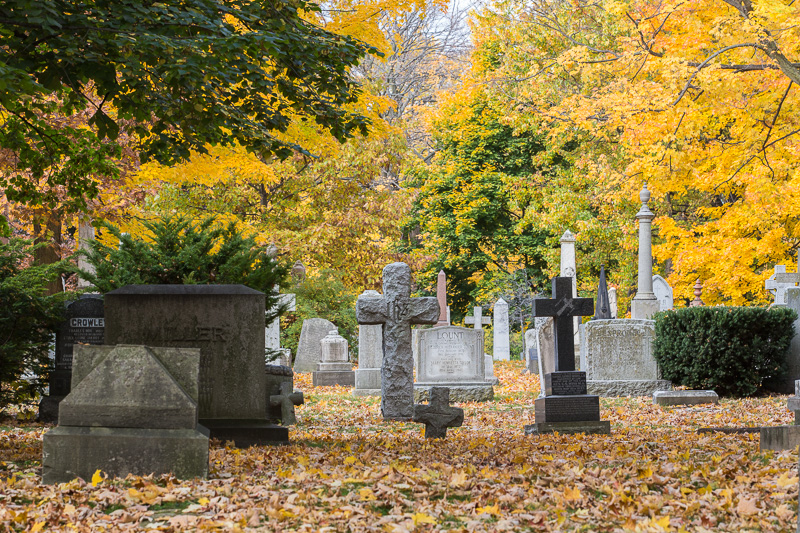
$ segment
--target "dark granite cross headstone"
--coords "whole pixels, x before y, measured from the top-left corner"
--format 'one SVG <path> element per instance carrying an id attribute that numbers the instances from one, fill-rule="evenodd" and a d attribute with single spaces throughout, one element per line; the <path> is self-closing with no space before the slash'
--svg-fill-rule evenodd
<path id="1" fill-rule="evenodd" d="M 553 299 L 534 299 L 533 304 L 533 315 L 537 317 L 553 317 L 554 321 L 555 335 L 556 371 L 575 371 L 575 363 L 573 317 L 591 315 L 594 310 L 594 301 L 590 298 L 572 298 L 572 277 L 555 277 L 552 281 Z"/>
<path id="2" fill-rule="evenodd" d="M 431 387 L 429 404 L 414 404 L 414 412 L 413 421 L 426 424 L 425 438 L 446 438 L 447 427 L 459 427 L 463 424 L 464 414 L 463 409 L 449 406 L 449 401 L 450 389 L 447 387 Z"/>
<path id="3" fill-rule="evenodd" d="M 274 408 L 280 407 L 280 418 L 284 426 L 295 425 L 297 422 L 295 414 L 295 406 L 304 404 L 304 396 L 302 392 L 293 392 L 292 382 L 285 381 L 280 384 L 280 394 L 270 396 L 270 406 Z"/>
<path id="4" fill-rule="evenodd" d="M 383 271 L 383 298 L 362 298 L 357 301 L 356 312 L 358 323 L 366 325 L 383 324 L 383 348 L 384 356 L 381 373 L 382 381 L 382 414 L 385 419 L 408 420 L 413 416 L 413 365 L 411 324 L 435 324 L 439 317 L 439 305 L 435 297 L 411 298 L 411 269 L 406 263 L 395 262 L 385 267 Z"/>

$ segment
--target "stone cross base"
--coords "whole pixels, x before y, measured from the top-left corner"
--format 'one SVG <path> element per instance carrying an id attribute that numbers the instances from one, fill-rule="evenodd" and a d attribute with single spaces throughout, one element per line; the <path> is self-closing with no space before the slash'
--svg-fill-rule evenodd
<path id="1" fill-rule="evenodd" d="M 546 422 L 533 424 L 524 426 L 524 431 L 526 435 L 548 434 L 557 432 L 560 434 L 575 434 L 579 433 L 592 434 L 610 434 L 610 421 L 580 421 L 578 422 L 554 422 L 550 423 Z"/>
<path id="2" fill-rule="evenodd" d="M 354 396 L 381 396 L 381 368 L 360 368 L 355 371 L 355 388 L 353 392 Z"/>
<path id="3" fill-rule="evenodd" d="M 588 393 L 604 397 L 643 396 L 652 396 L 655 391 L 668 391 L 672 390 L 672 383 L 667 380 L 588 380 L 587 385 Z"/>
<path id="4" fill-rule="evenodd" d="M 142 476 L 153 474 L 157 476 L 170 472 L 180 479 L 206 478 L 208 473 L 209 447 L 208 430 L 199 425 L 196 429 L 159 429 L 59 426 L 48 431 L 43 438 L 43 483 L 48 484 L 68 482 L 78 477 L 89 481 L 98 468 L 110 477 L 124 477 L 130 474 Z"/>
<path id="5" fill-rule="evenodd" d="M 448 387 L 450 391 L 450 402 L 481 402 L 492 401 L 494 398 L 494 389 L 492 385 L 486 382 L 481 383 L 437 384 L 414 383 L 414 402 L 421 402 L 429 400 L 429 389 L 434 386 Z"/>
<path id="6" fill-rule="evenodd" d="M 352 392 L 353 396 L 360 397 L 381 397 L 382 393 L 381 389 L 361 389 L 355 388 Z"/>
<path id="7" fill-rule="evenodd" d="M 233 441 L 236 448 L 245 448 L 257 445 L 278 445 L 289 444 L 288 428 L 270 423 L 264 420 L 255 420 L 207 419 L 200 419 L 199 423 L 210 430 L 210 438 L 217 439 L 223 442 Z"/>
<path id="8" fill-rule="evenodd" d="M 779 451 L 790 450 L 796 450 L 800 444 L 800 426 L 794 425 L 790 426 L 762 427 L 760 431 L 760 451 L 770 450 Z"/>

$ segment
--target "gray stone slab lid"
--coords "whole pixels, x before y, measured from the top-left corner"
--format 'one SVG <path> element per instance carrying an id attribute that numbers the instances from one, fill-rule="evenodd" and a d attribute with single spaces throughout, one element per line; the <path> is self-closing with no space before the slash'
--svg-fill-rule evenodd
<path id="1" fill-rule="evenodd" d="M 264 293 L 240 284 L 218 284 L 196 285 L 185 285 L 173 284 L 155 285 L 152 284 L 148 285 L 128 285 L 107 293 L 106 296 L 112 295 L 202 295 L 206 296 L 227 295 L 264 295 Z"/>

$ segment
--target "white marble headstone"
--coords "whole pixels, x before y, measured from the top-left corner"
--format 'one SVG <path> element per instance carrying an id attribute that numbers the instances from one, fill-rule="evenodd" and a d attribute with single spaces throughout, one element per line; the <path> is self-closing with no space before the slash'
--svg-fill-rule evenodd
<path id="1" fill-rule="evenodd" d="M 509 305 L 501 298 L 494 304 L 493 315 L 493 356 L 495 360 L 510 360 L 509 318 Z"/>
<path id="2" fill-rule="evenodd" d="M 659 303 L 659 311 L 664 311 L 673 309 L 673 290 L 666 280 L 659 275 L 653 275 L 653 291 Z"/>

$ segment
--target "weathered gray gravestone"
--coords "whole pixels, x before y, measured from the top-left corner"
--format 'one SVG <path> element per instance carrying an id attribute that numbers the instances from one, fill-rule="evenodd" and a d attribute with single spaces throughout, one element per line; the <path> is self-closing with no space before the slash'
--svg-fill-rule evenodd
<path id="1" fill-rule="evenodd" d="M 198 405 L 200 423 L 211 431 L 211 438 L 234 441 L 237 446 L 245 447 L 257 444 L 284 443 L 288 441 L 288 429 L 269 423 L 264 358 L 265 294 L 242 285 L 130 285 L 105 294 L 106 344 L 143 344 L 160 346 L 201 348 Z"/>
<path id="2" fill-rule="evenodd" d="M 653 275 L 653 292 L 658 301 L 660 311 L 672 310 L 674 308 L 673 289 L 663 277 L 659 275 Z"/>
<path id="3" fill-rule="evenodd" d="M 105 346 L 75 346 L 71 393 L 61 402 L 58 426 L 45 433 L 43 440 L 43 482 L 49 484 L 69 481 L 79 476 L 88 481 L 98 468 L 111 477 L 172 473 L 181 478 L 206 477 L 208 469 L 208 431 L 198 424 L 197 406 L 199 373 L 201 354 L 199 349 L 185 348 L 154 348 L 133 345 Z"/>
<path id="4" fill-rule="evenodd" d="M 599 397 L 586 394 L 586 372 L 575 371 L 573 321 L 574 317 L 587 316 L 594 312 L 592 300 L 587 298 L 572 298 L 572 279 L 565 277 L 553 278 L 553 299 L 534 299 L 533 312 L 536 317 L 554 317 L 555 371 L 544 375 L 545 397 L 540 397 L 535 400 L 535 414 L 536 424 L 525 426 L 525 434 L 536 434 L 556 432 L 563 433 L 610 433 L 610 425 L 608 421 L 600 421 L 599 410 Z"/>
<path id="5" fill-rule="evenodd" d="M 59 403 L 70 392 L 72 373 L 73 347 L 77 344 L 99 345 L 104 343 L 104 305 L 101 297 L 94 295 L 85 295 L 76 301 L 69 303 L 66 307 L 64 320 L 56 331 L 55 366 L 54 370 L 49 377 L 49 394 L 40 401 L 39 408 L 39 420 L 43 422 L 55 422 L 58 418 Z"/>
<path id="6" fill-rule="evenodd" d="M 270 396 L 270 407 L 273 418 L 280 418 L 284 426 L 295 425 L 297 421 L 295 413 L 295 406 L 304 404 L 304 395 L 301 391 L 294 392 L 291 383 L 287 382 L 283 382 L 280 386 L 280 394 Z"/>
<path id="7" fill-rule="evenodd" d="M 321 346 L 320 341 L 327 336 L 329 332 L 338 328 L 331 322 L 322 318 L 311 318 L 303 321 L 298 347 L 293 368 L 295 372 L 313 372 L 317 370 L 317 366 L 321 360 Z"/>
<path id="8" fill-rule="evenodd" d="M 317 366 L 317 370 L 312 374 L 313 386 L 342 386 L 353 387 L 355 383 L 355 374 L 349 359 L 349 349 L 347 340 L 338 334 L 338 330 L 332 329 L 326 337 L 321 340 L 321 360 Z"/>
<path id="9" fill-rule="evenodd" d="M 355 372 L 355 387 L 353 392 L 354 396 L 381 396 L 381 370 L 383 359 L 382 325 L 359 325 L 358 368 Z M 358 298 L 380 298 L 381 294 L 373 290 L 366 290 Z"/>
<path id="10" fill-rule="evenodd" d="M 446 387 L 431 387 L 429 391 L 430 400 L 428 405 L 420 404 L 414 404 L 413 422 L 425 423 L 425 438 L 446 438 L 447 427 L 459 427 L 463 425 L 464 415 L 463 409 L 450 406 L 450 390 Z"/>
<path id="11" fill-rule="evenodd" d="M 368 325 L 383 324 L 383 349 L 384 357 L 381 376 L 382 396 L 382 414 L 385 419 L 410 420 L 413 415 L 414 396 L 413 359 L 411 341 L 411 324 L 435 324 L 439 318 L 439 305 L 435 297 L 411 298 L 411 270 L 408 264 L 397 262 L 386 266 L 383 271 L 383 297 L 362 299 L 357 300 L 356 314 L 358 323 Z"/>

